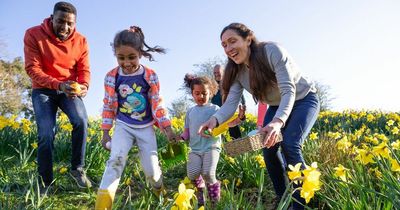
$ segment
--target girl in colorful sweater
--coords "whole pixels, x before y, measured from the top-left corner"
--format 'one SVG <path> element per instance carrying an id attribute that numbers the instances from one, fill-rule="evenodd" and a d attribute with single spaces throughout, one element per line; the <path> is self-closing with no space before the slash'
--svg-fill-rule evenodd
<path id="1" fill-rule="evenodd" d="M 162 100 L 159 94 L 160 86 L 156 73 L 151 69 L 140 64 L 140 58 L 143 56 L 153 62 L 153 57 L 150 52 L 164 53 L 164 49 L 159 47 L 150 47 L 145 43 L 143 31 L 138 26 L 131 26 L 130 29 L 124 30 L 116 34 L 112 45 L 119 66 L 108 72 L 105 78 L 105 91 L 104 104 L 102 116 L 102 126 L 103 133 L 102 144 L 104 148 L 111 151 L 110 157 L 107 163 L 98 192 L 96 204 L 96 209 L 111 209 L 112 204 L 123 170 L 125 166 L 129 151 L 133 145 L 137 145 L 139 150 L 139 156 L 141 164 L 147 179 L 153 187 L 153 190 L 157 196 L 165 192 L 163 187 L 162 174 L 159 164 L 156 138 L 153 124 L 155 124 L 166 132 L 168 139 L 172 140 L 175 139 L 175 135 L 172 131 L 170 121 L 167 116 L 167 111 L 162 105 Z M 115 121 L 114 133 L 111 139 L 109 132 L 113 125 Z"/>

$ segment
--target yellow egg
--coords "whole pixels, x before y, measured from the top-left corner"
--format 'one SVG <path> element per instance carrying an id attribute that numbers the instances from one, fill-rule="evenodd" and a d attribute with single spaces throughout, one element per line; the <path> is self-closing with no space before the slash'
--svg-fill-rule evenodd
<path id="1" fill-rule="evenodd" d="M 70 83 L 70 87 L 74 90 L 72 90 L 73 93 L 78 94 L 82 91 L 81 90 L 79 83 L 75 82 L 71 84 Z"/>

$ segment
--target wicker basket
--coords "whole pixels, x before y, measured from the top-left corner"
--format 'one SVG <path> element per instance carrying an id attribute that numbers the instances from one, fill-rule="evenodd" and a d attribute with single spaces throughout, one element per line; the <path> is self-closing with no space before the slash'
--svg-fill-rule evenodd
<path id="1" fill-rule="evenodd" d="M 252 151 L 256 151 L 265 147 L 263 144 L 263 142 L 265 135 L 264 133 L 259 133 L 257 134 L 241 138 L 228 142 L 227 141 L 224 145 L 226 152 L 229 156 L 235 156 L 248 152 Z M 277 142 L 279 142 L 283 140 L 281 134 L 279 134 Z"/>

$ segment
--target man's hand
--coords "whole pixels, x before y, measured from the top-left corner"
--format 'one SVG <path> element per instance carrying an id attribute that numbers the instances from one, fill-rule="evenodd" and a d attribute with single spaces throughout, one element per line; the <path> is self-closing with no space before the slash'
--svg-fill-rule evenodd
<path id="1" fill-rule="evenodd" d="M 79 96 L 80 97 L 85 97 L 87 93 L 88 90 L 86 86 L 78 83 L 74 81 L 69 80 L 69 81 L 64 82 L 59 85 L 59 89 L 67 95 L 67 97 L 73 99 Z"/>
<path id="2" fill-rule="evenodd" d="M 83 98 L 84 97 L 87 95 L 88 90 L 87 86 L 80 84 L 79 83 L 80 87 L 80 92 L 79 96 Z"/>
<path id="3" fill-rule="evenodd" d="M 63 82 L 59 85 L 59 89 L 67 95 L 67 97 L 73 99 L 77 97 L 78 96 L 77 93 L 76 93 L 74 88 L 70 86 L 75 82 L 69 80 L 64 82 Z"/>

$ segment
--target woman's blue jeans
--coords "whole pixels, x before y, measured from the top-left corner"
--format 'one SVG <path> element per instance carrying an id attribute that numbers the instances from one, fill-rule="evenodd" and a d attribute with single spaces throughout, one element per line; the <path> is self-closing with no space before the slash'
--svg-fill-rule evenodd
<path id="1" fill-rule="evenodd" d="M 274 187 L 276 193 L 278 197 L 282 197 L 286 189 L 288 182 L 286 168 L 288 164 L 295 165 L 298 163 L 302 163 L 302 169 L 304 169 L 304 165 L 305 163 L 301 151 L 304 140 L 307 136 L 315 122 L 318 116 L 320 108 L 320 104 L 316 93 L 309 93 L 306 97 L 295 102 L 289 117 L 281 131 L 283 136 L 283 141 L 277 144 L 272 147 L 263 149 L 264 158 L 268 172 Z M 264 120 L 264 126 L 271 122 L 279 106 L 270 106 L 266 112 Z M 304 199 L 300 197 L 299 191 L 297 190 L 292 197 L 304 204 L 305 203 Z M 294 201 L 293 206 L 294 209 L 303 209 L 302 205 Z"/>
<path id="2" fill-rule="evenodd" d="M 72 138 L 71 140 L 72 146 L 71 169 L 74 170 L 84 166 L 84 160 L 87 134 L 88 118 L 84 104 L 81 98 L 69 99 L 63 92 L 49 89 L 33 89 L 32 94 L 32 99 L 36 122 L 38 130 L 38 144 L 37 159 L 39 176 L 43 179 L 44 184 L 49 185 L 53 180 L 53 152 L 54 146 L 53 142 L 55 138 L 56 124 L 56 114 L 59 107 L 68 117 L 73 128 L 72 133 Z"/>

